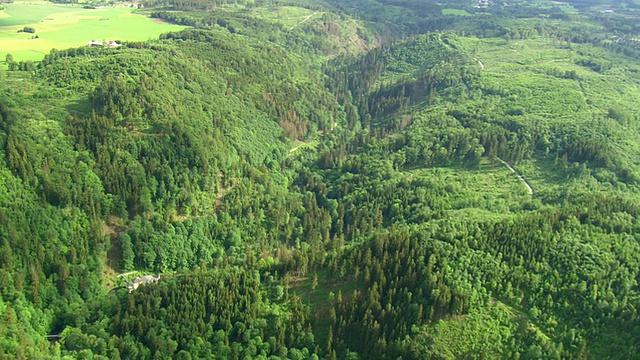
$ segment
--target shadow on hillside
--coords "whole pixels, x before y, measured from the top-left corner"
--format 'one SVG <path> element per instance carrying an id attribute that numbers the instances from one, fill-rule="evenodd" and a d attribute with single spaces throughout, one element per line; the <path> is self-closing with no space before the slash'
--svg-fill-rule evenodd
<path id="1" fill-rule="evenodd" d="M 93 108 L 91 101 L 88 99 L 79 99 L 70 102 L 66 107 L 70 114 L 79 118 L 90 118 Z"/>

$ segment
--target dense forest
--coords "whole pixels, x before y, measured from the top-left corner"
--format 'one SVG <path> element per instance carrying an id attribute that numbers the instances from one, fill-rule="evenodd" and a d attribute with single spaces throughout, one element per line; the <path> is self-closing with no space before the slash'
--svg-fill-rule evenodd
<path id="1" fill-rule="evenodd" d="M 638 9 L 633 2 L 600 4 L 584 1 L 497 4 L 455 0 L 444 3 L 406 0 L 245 1 L 155 0 L 146 2 L 141 14 L 191 27 L 144 42 L 125 42 L 118 48 L 84 47 L 51 51 L 41 62 L 16 62 L 8 56 L 0 80 L 0 359 L 162 359 L 633 359 L 640 349 L 640 140 L 640 61 Z M 132 286 L 145 275 L 158 275 L 160 281 Z"/>

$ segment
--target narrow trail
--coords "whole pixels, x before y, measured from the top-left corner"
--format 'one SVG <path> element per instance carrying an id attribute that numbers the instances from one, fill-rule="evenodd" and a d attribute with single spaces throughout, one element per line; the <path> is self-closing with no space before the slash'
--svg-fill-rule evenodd
<path id="1" fill-rule="evenodd" d="M 530 196 L 534 196 L 534 191 L 533 189 L 523 176 L 519 173 L 509 164 L 503 160 L 497 157 L 496 158 L 497 160 L 503 164 L 511 171 L 516 174 L 516 175 L 520 180 L 525 185 L 528 190 Z"/>
<path id="2" fill-rule="evenodd" d="M 471 94 L 469 86 L 463 81 L 462 82 L 465 87 L 466 91 L 467 99 L 471 99 Z M 485 68 L 485 65 L 479 60 L 477 58 L 473 57 L 473 60 L 477 61 L 482 70 L 486 69 Z"/>
<path id="3" fill-rule="evenodd" d="M 308 20 L 313 16 L 317 14 L 317 11 L 311 14 L 301 21 L 289 29 L 289 30 L 293 30 L 295 28 Z"/>

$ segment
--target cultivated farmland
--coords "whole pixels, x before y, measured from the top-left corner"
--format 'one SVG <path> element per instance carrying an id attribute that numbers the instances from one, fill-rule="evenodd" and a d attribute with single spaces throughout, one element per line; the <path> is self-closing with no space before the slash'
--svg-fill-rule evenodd
<path id="1" fill-rule="evenodd" d="M 88 41 L 93 40 L 105 41 L 114 40 L 124 41 L 152 39 L 165 32 L 180 30 L 185 27 L 158 22 L 143 15 L 133 13 L 134 9 L 126 7 L 90 9 L 84 9 L 78 5 L 58 5 L 42 2 L 17 2 L 10 4 L 5 4 L 5 10 L 0 11 L 0 61 L 3 61 L 8 53 L 12 54 L 15 61 L 34 60 L 41 60 L 52 48 L 61 49 L 86 45 Z M 36 33 L 18 32 L 26 26 L 36 29 Z"/>

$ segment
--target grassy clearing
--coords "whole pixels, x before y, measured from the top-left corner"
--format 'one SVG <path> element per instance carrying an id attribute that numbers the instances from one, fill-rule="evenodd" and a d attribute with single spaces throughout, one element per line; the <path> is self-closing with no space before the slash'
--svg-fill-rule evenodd
<path id="1" fill-rule="evenodd" d="M 623 59 L 611 59 L 612 68 L 602 72 L 597 72 L 586 66 L 578 65 L 581 60 L 592 58 L 578 46 L 568 46 L 561 42 L 545 39 L 514 40 L 510 41 L 497 39 L 485 40 L 464 39 L 466 48 L 474 50 L 474 56 L 486 66 L 482 71 L 483 83 L 487 86 L 510 94 L 513 99 L 527 99 L 526 113 L 544 116 L 547 120 L 554 119 L 561 121 L 565 117 L 575 118 L 577 113 L 585 114 L 581 118 L 587 122 L 592 120 L 594 115 L 605 116 L 608 108 L 614 105 L 627 107 L 630 112 L 635 113 L 640 110 L 634 99 L 640 89 L 638 82 L 640 78 L 637 74 L 640 69 L 637 63 L 628 62 Z M 564 78 L 555 74 L 561 74 L 569 71 L 575 73 L 576 78 Z M 625 87 L 620 87 L 619 83 L 626 83 Z M 567 106 L 558 106 L 559 102 Z M 595 54 L 600 58 L 605 55 Z"/>
<path id="2" fill-rule="evenodd" d="M 269 23 L 280 25 L 283 31 L 296 32 L 294 31 L 304 32 L 303 27 L 314 27 L 318 29 L 328 26 L 332 29 L 325 34 L 330 38 L 329 42 L 335 45 L 335 50 L 326 55 L 330 58 L 334 57 L 341 53 L 354 54 L 358 54 L 362 53 L 371 47 L 376 41 L 376 36 L 365 24 L 362 20 L 358 20 L 350 18 L 341 18 L 333 16 L 325 17 L 328 13 L 321 11 L 307 9 L 302 7 L 292 6 L 270 6 L 258 7 L 248 10 L 242 6 L 227 5 L 219 8 L 219 11 L 231 13 L 240 13 L 243 17 L 250 13 L 251 17 L 262 20 Z M 316 65 L 320 66 L 320 62 Z"/>
<path id="3" fill-rule="evenodd" d="M 517 323 L 517 317 L 509 314 L 508 311 L 494 305 L 486 311 L 482 310 L 476 310 L 464 316 L 445 319 L 441 320 L 430 326 L 425 328 L 424 333 L 429 334 L 430 346 L 433 352 L 443 358 L 463 358 L 465 354 L 479 354 L 477 358 L 500 358 L 504 350 L 505 338 L 509 338 Z"/>
<path id="4" fill-rule="evenodd" d="M 440 358 L 464 358 L 468 354 L 474 354 L 479 358 L 507 358 L 509 341 L 514 341 L 519 329 L 527 329 L 528 335 L 536 337 L 540 343 L 549 343 L 552 339 L 540 329 L 525 313 L 493 298 L 489 307 L 481 309 L 472 309 L 467 315 L 450 317 L 424 327 L 424 332 L 419 335 L 429 334 L 427 342 L 434 353 Z"/>
<path id="5" fill-rule="evenodd" d="M 319 140 L 308 141 L 310 142 L 304 142 L 297 140 L 296 139 L 293 143 L 293 147 L 290 149 L 290 153 L 293 153 L 299 150 L 315 150 L 319 144 Z"/>
<path id="6" fill-rule="evenodd" d="M 640 155 L 639 136 L 640 125 L 634 122 L 619 124 L 607 115 L 610 109 L 619 109 L 629 114 L 636 114 L 640 112 L 640 105 L 637 101 L 637 95 L 640 91 L 640 67 L 637 62 L 601 51 L 597 51 L 578 45 L 569 46 L 561 42 L 545 39 L 531 39 L 527 40 L 479 40 L 465 44 L 466 48 L 475 49 L 474 55 L 485 64 L 485 69 L 481 72 L 484 89 L 493 89 L 508 95 L 504 97 L 502 106 L 508 106 L 508 102 L 519 102 L 528 119 L 534 119 L 553 127 L 571 128 L 594 137 L 604 137 L 615 140 L 616 145 L 614 149 L 621 159 L 625 159 L 632 164 Z M 596 59 L 611 66 L 605 70 L 597 71 L 580 63 Z M 570 72 L 575 74 L 575 78 L 566 78 L 559 74 Z M 596 135 L 592 129 L 608 129 Z"/>
<path id="7" fill-rule="evenodd" d="M 445 189 L 451 205 L 449 210 L 456 211 L 467 209 L 483 209 L 495 213 L 502 214 L 511 212 L 510 205 L 514 206 L 530 199 L 527 189 L 515 174 L 499 162 L 492 162 L 484 157 L 478 169 L 474 169 L 451 167 L 438 167 L 417 169 L 410 171 L 408 176 L 417 179 L 421 177 L 432 179 L 438 179 Z"/>
<path id="8" fill-rule="evenodd" d="M 269 22 L 282 24 L 284 28 L 288 29 L 296 26 L 310 17 L 309 21 L 316 17 L 321 17 L 323 13 L 296 6 L 280 6 L 276 7 L 258 7 L 250 11 L 253 17 L 265 20 Z M 242 11 L 245 9 L 239 7 L 237 8 L 228 6 L 223 8 L 228 12 Z"/>
<path id="9" fill-rule="evenodd" d="M 131 9 L 122 8 L 84 9 L 72 6 L 34 5 L 24 4 L 7 4 L 19 6 L 6 14 L 10 17 L 0 18 L 0 23 L 5 24 L 21 22 L 17 25 L 8 25 L 0 26 L 0 60 L 4 60 L 7 53 L 11 53 L 16 61 L 32 60 L 36 61 L 41 60 L 52 48 L 61 49 L 83 46 L 90 40 L 103 40 L 140 41 L 155 38 L 162 33 L 170 31 L 177 31 L 185 27 L 175 25 L 158 23 L 145 16 L 133 14 Z M 32 39 L 34 34 L 18 33 L 25 25 L 35 28 L 38 39 Z M 38 10 L 27 16 L 28 10 L 33 8 Z"/>
<path id="10" fill-rule="evenodd" d="M 465 16 L 473 16 L 473 15 L 465 10 L 459 9 L 442 9 L 442 14 L 445 15 Z"/>

